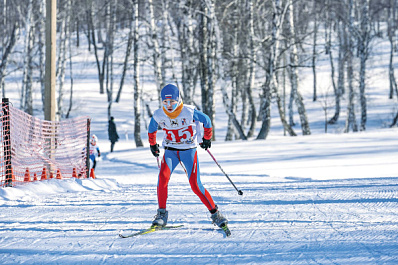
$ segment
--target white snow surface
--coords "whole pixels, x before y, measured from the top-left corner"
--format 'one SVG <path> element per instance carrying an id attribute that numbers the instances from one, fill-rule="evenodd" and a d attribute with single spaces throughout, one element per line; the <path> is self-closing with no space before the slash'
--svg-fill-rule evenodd
<path id="1" fill-rule="evenodd" d="M 224 170 L 244 194 L 239 195 L 207 153 L 203 149 L 199 151 L 202 181 L 229 222 L 232 234 L 229 238 L 211 224 L 209 212 L 192 191 L 181 167 L 177 168 L 170 181 L 168 202 L 169 224 L 183 224 L 184 228 L 157 232 L 132 238 L 123 239 L 118 237 L 119 232 L 128 233 L 149 227 L 157 208 L 156 187 L 158 170 L 156 161 L 147 148 L 133 148 L 129 142 L 123 141 L 117 143 L 115 153 L 103 152 L 103 160 L 99 162 L 96 179 L 84 179 L 48 180 L 15 187 L 0 189 L 0 264 L 234 264 L 398 264 L 398 200 L 397 129 L 385 129 L 366 133 L 296 137 L 273 136 L 264 141 L 214 142 L 210 150 Z M 108 142 L 102 141 L 105 151 Z"/>

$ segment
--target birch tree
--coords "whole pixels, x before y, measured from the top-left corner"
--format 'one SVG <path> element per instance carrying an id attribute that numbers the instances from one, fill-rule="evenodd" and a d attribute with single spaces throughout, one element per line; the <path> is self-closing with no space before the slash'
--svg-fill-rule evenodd
<path id="1" fill-rule="evenodd" d="M 268 50 L 263 42 L 263 53 L 265 57 L 268 52 L 268 59 L 264 59 L 267 63 L 266 76 L 265 82 L 262 86 L 262 103 L 260 107 L 260 114 L 262 118 L 262 125 L 259 133 L 256 139 L 266 139 L 268 135 L 271 125 L 271 86 L 273 82 L 272 80 L 274 73 L 275 63 L 277 54 L 279 47 L 280 42 L 279 37 L 282 24 L 283 26 L 282 6 L 280 0 L 272 0 L 272 19 L 271 38 L 271 42 Z"/>
<path id="2" fill-rule="evenodd" d="M 139 18 L 138 14 L 139 6 L 139 0 L 131 0 L 134 7 L 133 14 L 134 12 L 133 22 L 134 20 L 134 46 L 133 50 L 134 58 L 133 70 L 134 88 L 134 135 L 135 143 L 137 147 L 142 147 L 143 145 L 141 137 L 141 129 L 140 125 L 141 121 L 141 92 L 139 76 L 140 76 L 139 57 Z"/>
<path id="3" fill-rule="evenodd" d="M 289 0 L 289 19 L 290 39 L 290 52 L 291 65 L 289 66 L 290 70 L 291 89 L 292 89 L 294 96 L 295 102 L 297 106 L 301 124 L 302 131 L 303 135 L 310 135 L 311 133 L 309 125 L 305 107 L 302 96 L 298 88 L 298 68 L 299 63 L 297 46 L 296 39 L 295 27 L 294 18 L 294 8 L 293 1 Z"/>
<path id="4" fill-rule="evenodd" d="M 397 5 L 397 1 L 393 0 L 389 0 L 390 5 L 388 9 L 388 27 L 387 31 L 389 43 L 390 43 L 389 68 L 389 99 L 393 99 L 394 94 L 398 97 L 398 91 L 397 84 L 394 72 L 395 71 L 394 64 L 394 55 L 396 39 L 396 19 Z M 397 111 L 390 126 L 391 127 L 396 126 L 398 122 L 398 109 Z"/>
<path id="5" fill-rule="evenodd" d="M 65 76 L 66 70 L 67 56 L 67 52 L 68 44 L 70 37 L 70 11 L 71 5 L 70 0 L 63 1 L 64 5 L 61 9 L 62 10 L 61 15 L 61 19 L 60 36 L 60 42 L 58 46 L 58 65 L 57 69 L 58 77 L 58 89 L 57 110 L 57 114 L 59 119 L 64 117 L 63 103 L 64 89 Z"/>
<path id="6" fill-rule="evenodd" d="M 256 78 L 255 63 L 257 60 L 256 48 L 254 44 L 254 7 L 253 0 L 247 0 L 246 3 L 249 19 L 248 17 L 249 31 L 249 48 L 248 46 L 249 52 L 249 63 L 248 61 L 249 69 L 249 76 L 248 81 L 246 87 L 246 92 L 248 97 L 250 108 L 250 127 L 246 137 L 251 137 L 254 135 L 254 131 L 256 127 L 257 116 L 256 107 L 254 102 L 253 93 L 254 83 Z"/>
<path id="7" fill-rule="evenodd" d="M 231 20 L 229 24 L 233 25 L 233 29 L 230 33 L 231 53 L 232 56 L 230 60 L 231 64 L 230 68 L 231 82 L 231 96 L 229 104 L 230 104 L 229 111 L 234 115 L 228 115 L 227 131 L 225 138 L 226 141 L 232 141 L 236 135 L 235 132 L 235 127 L 234 125 L 236 117 L 238 94 L 239 80 L 240 78 L 239 73 L 240 49 L 240 41 L 239 33 L 242 31 L 241 26 L 242 22 L 238 10 L 240 10 L 240 0 L 234 1 L 232 6 L 234 11 L 229 14 Z M 243 127 L 241 122 L 239 126 Z"/>
<path id="8" fill-rule="evenodd" d="M 158 94 L 159 106 L 161 106 L 161 100 L 160 93 L 161 89 L 165 86 L 164 80 L 162 74 L 162 70 L 161 57 L 159 45 L 158 30 L 157 26 L 155 22 L 154 6 L 152 0 L 148 0 L 147 3 L 148 3 L 148 7 L 150 23 L 149 30 L 150 34 L 150 38 L 152 45 L 152 55 L 153 59 L 152 64 L 153 65 L 155 81 Z"/>
<path id="9" fill-rule="evenodd" d="M 33 8 L 33 0 L 29 0 L 27 9 L 27 13 L 25 21 L 25 42 L 24 53 L 23 76 L 23 80 L 21 94 L 21 106 L 26 113 L 33 115 L 33 104 L 32 85 L 33 65 L 34 33 Z"/>
<path id="10" fill-rule="evenodd" d="M 317 76 L 316 67 L 317 51 L 318 23 L 317 1 L 318 0 L 313 0 L 313 7 L 314 21 L 313 38 L 312 57 L 312 62 L 313 82 L 313 101 L 317 101 Z"/>
<path id="11" fill-rule="evenodd" d="M 398 91 L 397 84 L 394 72 L 394 52 L 395 48 L 394 47 L 396 40 L 396 19 L 397 5 L 397 1 L 393 0 L 389 0 L 390 5 L 388 9 L 388 26 L 387 33 L 390 46 L 389 63 L 389 98 L 392 99 L 394 94 L 394 92 L 398 98 Z"/>
<path id="12" fill-rule="evenodd" d="M 134 26 L 135 22 L 134 20 L 135 14 L 136 13 L 132 12 L 128 19 L 129 25 L 129 29 L 126 47 L 126 50 L 123 64 L 122 75 L 120 81 L 118 92 L 116 97 L 115 102 L 119 102 L 121 97 L 122 91 L 124 85 L 125 79 L 129 65 L 129 61 L 131 53 L 131 50 L 133 46 L 134 38 Z M 129 2 L 130 5 L 127 7 L 133 11 L 135 7 L 133 2 Z"/>
<path id="13" fill-rule="evenodd" d="M 3 50 L 0 65 L 0 85 L 2 93 L 2 97 L 5 98 L 6 96 L 5 84 L 4 79 L 5 81 L 6 72 L 10 56 L 15 46 L 19 29 L 18 28 L 17 23 L 14 23 L 12 30 L 7 41 L 6 38 L 3 38 Z"/>
<path id="14" fill-rule="evenodd" d="M 194 38 L 196 31 L 194 15 L 196 6 L 194 1 L 187 0 L 185 1 L 180 1 L 177 5 L 176 9 L 181 11 L 178 13 L 174 12 L 172 17 L 177 29 L 179 49 L 181 61 L 181 84 L 184 97 L 184 102 L 188 104 L 194 104 L 193 96 L 199 72 L 198 69 L 198 43 Z"/>
<path id="15" fill-rule="evenodd" d="M 203 112 L 207 114 L 211 120 L 213 127 L 213 131 L 215 128 L 215 108 L 214 95 L 215 73 L 214 74 L 215 64 L 214 35 L 211 14 L 214 13 L 214 3 L 210 0 L 206 0 L 205 3 L 202 3 L 200 11 L 199 34 L 200 56 L 200 75 L 202 106 Z M 212 140 L 215 140 L 215 134 L 213 134 Z"/>
<path id="16" fill-rule="evenodd" d="M 217 69 L 217 76 L 219 76 L 220 85 L 222 94 L 223 104 L 226 112 L 228 116 L 235 128 L 240 139 L 247 140 L 247 138 L 240 123 L 237 118 L 235 112 L 233 112 L 234 107 L 231 103 L 231 99 L 229 97 L 227 91 L 227 87 L 229 84 L 227 76 L 227 59 L 222 56 L 227 52 L 225 51 L 228 41 L 223 39 L 226 37 L 222 34 L 220 25 L 219 21 L 213 12 L 210 12 L 210 17 L 213 21 L 214 33 L 216 43 L 215 48 L 215 60 L 217 63 L 216 71 Z M 223 17 L 220 18 L 223 20 Z M 207 5 L 210 6 L 210 4 Z"/>
<path id="17" fill-rule="evenodd" d="M 96 60 L 96 64 L 98 73 L 99 85 L 99 90 L 100 94 L 104 94 L 105 92 L 104 84 L 105 78 L 105 65 L 108 58 L 108 52 L 107 45 L 105 45 L 101 63 L 100 53 L 100 49 L 98 46 L 100 42 L 101 44 L 101 33 L 99 29 L 97 32 L 97 36 L 96 36 L 95 32 L 95 27 L 96 27 L 94 19 L 94 6 L 93 0 L 88 0 L 88 12 L 87 10 L 88 18 L 88 24 L 89 42 L 93 45 L 95 58 Z"/>
<path id="18" fill-rule="evenodd" d="M 118 2 L 119 1 L 115 0 L 110 2 L 107 7 L 106 24 L 107 33 L 106 36 L 106 49 L 107 53 L 106 66 L 106 89 L 108 104 L 108 120 L 111 116 L 111 109 L 113 101 L 113 89 L 114 79 L 113 70 L 114 62 L 113 64 L 114 52 L 115 41 L 116 21 L 116 11 Z"/>
<path id="19" fill-rule="evenodd" d="M 280 0 L 273 0 L 272 3 L 273 10 L 272 17 L 271 42 L 268 48 L 264 49 L 263 53 L 268 55 L 267 63 L 265 84 L 263 84 L 262 89 L 264 99 L 260 107 L 260 111 L 262 112 L 262 125 L 259 133 L 256 139 L 265 139 L 268 135 L 271 125 L 270 121 L 271 115 L 271 93 L 274 93 L 280 118 L 284 128 L 292 137 L 297 135 L 287 122 L 285 116 L 282 99 L 280 98 L 277 86 L 275 66 L 279 56 L 279 49 L 281 44 L 280 35 L 282 28 L 288 5 L 283 8 Z"/>
<path id="20" fill-rule="evenodd" d="M 72 43 L 70 40 L 68 43 L 69 62 L 69 67 L 70 85 L 69 104 L 67 112 L 65 116 L 65 118 L 69 118 L 70 114 L 72 110 L 73 104 L 73 92 L 74 86 L 73 71 L 72 52 Z"/>
<path id="21" fill-rule="evenodd" d="M 345 52 L 346 50 L 344 28 L 343 23 L 339 20 L 335 22 L 335 27 L 337 28 L 338 50 L 337 83 L 337 85 L 334 79 L 335 72 L 333 53 L 331 48 L 332 42 L 331 38 L 332 26 L 332 20 L 330 23 L 329 33 L 328 34 L 327 41 L 329 49 L 329 57 L 331 68 L 331 75 L 335 98 L 335 112 L 332 118 L 328 122 L 328 124 L 336 124 L 340 116 L 341 106 L 341 98 L 343 94 L 344 89 L 345 75 Z"/>
<path id="22" fill-rule="evenodd" d="M 39 64 L 39 73 L 40 87 L 42 103 L 42 110 L 44 113 L 45 109 L 45 56 L 45 32 L 46 26 L 45 28 L 46 16 L 46 0 L 39 0 L 39 17 L 38 42 Z"/>
<path id="23" fill-rule="evenodd" d="M 367 103 L 365 91 L 366 83 L 365 84 L 366 78 L 366 63 L 369 56 L 369 45 L 371 36 L 370 35 L 370 27 L 369 8 L 370 0 L 361 0 L 360 7 L 361 5 L 361 17 L 359 34 L 358 39 L 358 51 L 360 60 L 359 87 L 360 96 L 361 114 L 360 130 L 362 131 L 366 130 L 367 114 Z"/>
<path id="24" fill-rule="evenodd" d="M 355 100 L 354 83 L 353 85 L 354 80 L 353 57 L 353 38 L 350 33 L 353 32 L 354 14 L 353 0 L 348 0 L 348 28 L 349 32 L 344 31 L 347 45 L 346 53 L 347 57 L 347 79 L 349 92 L 348 98 L 347 113 L 347 117 L 346 119 L 344 132 L 347 133 L 349 132 L 350 128 L 355 132 L 358 131 L 355 112 Z"/>

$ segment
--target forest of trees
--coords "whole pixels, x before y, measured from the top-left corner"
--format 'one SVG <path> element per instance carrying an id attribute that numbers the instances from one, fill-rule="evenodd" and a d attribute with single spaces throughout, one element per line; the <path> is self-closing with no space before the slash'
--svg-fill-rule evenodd
<path id="1" fill-rule="evenodd" d="M 326 122 L 333 124 L 339 121 L 342 111 L 346 116 L 344 132 L 366 130 L 367 116 L 366 80 L 367 62 L 376 39 L 383 39 L 390 44 L 390 59 L 386 66 L 389 76 L 389 98 L 398 97 L 398 91 L 394 70 L 394 56 L 398 49 L 396 37 L 398 0 L 196 0 L 57 0 L 57 113 L 60 119 L 69 117 L 73 104 L 73 50 L 86 49 L 95 57 L 99 88 L 98 93 L 106 93 L 108 102 L 108 116 L 112 111 L 112 105 L 120 101 L 128 74 L 133 77 L 134 91 L 135 141 L 141 147 L 140 128 L 143 106 L 148 106 L 140 82 L 142 67 L 152 69 L 151 77 L 157 88 L 155 95 L 159 98 L 160 89 L 169 82 L 177 84 L 182 92 L 184 103 L 195 105 L 208 115 L 214 123 L 215 115 L 215 92 L 221 90 L 224 108 L 229 118 L 225 140 L 256 138 L 265 140 L 270 130 L 271 104 L 276 104 L 280 120 L 286 132 L 292 136 L 296 135 L 293 116 L 298 114 L 302 135 L 310 135 L 311 131 L 300 86 L 299 71 L 304 68 L 311 69 L 313 76 L 313 101 L 318 101 L 317 64 L 320 55 L 327 55 L 329 59 L 331 80 L 334 98 L 334 115 Z M 44 107 L 45 23 L 46 0 L 0 0 L 0 36 L 0 85 L 3 98 L 7 95 L 7 77 L 10 73 L 21 72 L 20 106 L 25 111 L 33 115 L 33 86 L 39 86 Z M 390 125 L 397 126 L 398 112 Z M 23 50 L 16 50 L 17 43 L 23 43 Z M 194 102 L 197 94 L 201 94 L 201 102 Z M 66 87 L 66 75 L 71 79 Z M 340 104 L 344 96 L 347 104 Z"/>

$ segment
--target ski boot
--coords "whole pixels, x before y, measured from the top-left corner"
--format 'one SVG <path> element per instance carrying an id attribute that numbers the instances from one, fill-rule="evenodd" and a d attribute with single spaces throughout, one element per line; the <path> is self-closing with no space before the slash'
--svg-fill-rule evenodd
<path id="1" fill-rule="evenodd" d="M 158 209 L 156 214 L 152 223 L 152 227 L 158 226 L 162 227 L 166 226 L 168 217 L 168 211 L 165 209 Z"/>
<path id="2" fill-rule="evenodd" d="M 219 227 L 225 232 L 226 236 L 230 236 L 231 234 L 231 233 L 227 225 L 228 224 L 228 220 L 218 211 L 218 207 L 216 205 L 216 212 L 212 213 L 211 216 L 212 222 L 213 224 L 218 226 Z"/>

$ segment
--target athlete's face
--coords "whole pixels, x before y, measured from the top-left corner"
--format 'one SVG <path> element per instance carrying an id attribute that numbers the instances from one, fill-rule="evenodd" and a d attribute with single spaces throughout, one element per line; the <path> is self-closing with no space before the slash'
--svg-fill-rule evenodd
<path id="1" fill-rule="evenodd" d="M 178 102 L 176 100 L 170 99 L 166 99 L 162 101 L 163 104 L 165 109 L 170 112 L 174 111 L 176 109 Z"/>

